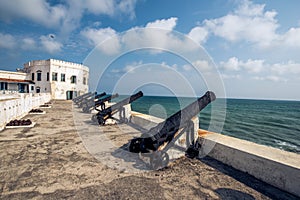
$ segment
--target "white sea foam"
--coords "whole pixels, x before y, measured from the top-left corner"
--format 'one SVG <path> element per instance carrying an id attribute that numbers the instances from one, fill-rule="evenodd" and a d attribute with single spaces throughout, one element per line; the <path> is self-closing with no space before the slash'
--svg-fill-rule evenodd
<path id="1" fill-rule="evenodd" d="M 300 151 L 300 148 L 299 147 L 295 145 L 284 141 L 276 140 L 275 139 L 275 143 L 282 147 L 286 147 L 296 149 L 298 151 Z"/>

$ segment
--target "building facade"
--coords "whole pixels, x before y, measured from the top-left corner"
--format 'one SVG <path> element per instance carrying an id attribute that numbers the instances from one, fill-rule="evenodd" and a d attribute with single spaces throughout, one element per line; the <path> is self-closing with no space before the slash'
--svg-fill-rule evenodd
<path id="1" fill-rule="evenodd" d="M 47 60 L 35 60 L 24 64 L 24 69 L 22 70 L 26 75 L 26 79 L 31 81 L 35 83 L 34 88 L 29 88 L 35 91 L 35 93 L 51 93 L 52 99 L 72 99 L 77 96 L 88 92 L 89 67 L 79 64 L 65 61 L 52 59 Z"/>
<path id="2" fill-rule="evenodd" d="M 1 94 L 18 93 L 30 93 L 34 92 L 33 90 L 34 86 L 34 82 L 30 80 L 27 79 L 27 73 L 17 72 L 6 71 L 0 70 L 0 88 Z"/>

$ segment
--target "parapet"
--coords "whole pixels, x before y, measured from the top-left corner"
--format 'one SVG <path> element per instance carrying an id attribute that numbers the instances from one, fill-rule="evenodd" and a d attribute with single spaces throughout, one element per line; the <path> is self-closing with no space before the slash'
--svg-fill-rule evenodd
<path id="1" fill-rule="evenodd" d="M 267 146 L 261 145 L 251 142 L 220 134 L 211 132 L 196 128 L 194 133 L 199 136 L 199 140 L 202 145 L 199 156 L 202 157 L 209 156 L 236 169 L 247 173 L 271 185 L 300 197 L 300 155 L 295 153 L 288 152 Z M 163 119 L 148 115 L 131 111 L 131 122 L 139 126 L 149 129 L 154 126 L 163 121 Z M 198 127 L 198 121 L 194 121 L 195 127 Z"/>

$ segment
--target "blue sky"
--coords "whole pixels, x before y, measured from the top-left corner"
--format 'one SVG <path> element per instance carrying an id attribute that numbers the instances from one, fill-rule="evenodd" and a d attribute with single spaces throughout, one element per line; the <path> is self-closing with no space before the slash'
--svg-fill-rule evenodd
<path id="1" fill-rule="evenodd" d="M 194 94 L 198 95 L 206 89 L 216 90 L 219 96 L 238 98 L 279 99 L 293 99 L 300 100 L 299 88 L 300 84 L 300 2 L 296 0 L 282 1 L 261 1 L 213 0 L 209 1 L 143 0 L 110 1 L 106 0 L 49 1 L 43 0 L 0 0 L 0 69 L 13 71 L 24 63 L 31 60 L 52 58 L 87 64 L 91 71 L 90 84 L 92 89 L 111 91 L 126 91 L 125 86 L 134 90 L 145 88 L 147 94 L 168 95 L 169 93 L 183 95 Z M 156 85 L 153 90 L 149 89 L 151 84 Z M 148 28 L 156 29 L 161 31 L 152 31 Z"/>

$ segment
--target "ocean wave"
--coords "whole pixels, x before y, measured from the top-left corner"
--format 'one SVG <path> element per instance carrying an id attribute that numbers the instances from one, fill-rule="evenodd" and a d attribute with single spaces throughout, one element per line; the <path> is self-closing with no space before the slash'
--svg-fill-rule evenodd
<path id="1" fill-rule="evenodd" d="M 293 150 L 298 153 L 300 153 L 300 147 L 298 146 L 285 141 L 275 140 L 275 142 L 280 148 L 285 150 L 287 148 L 291 150 Z"/>

